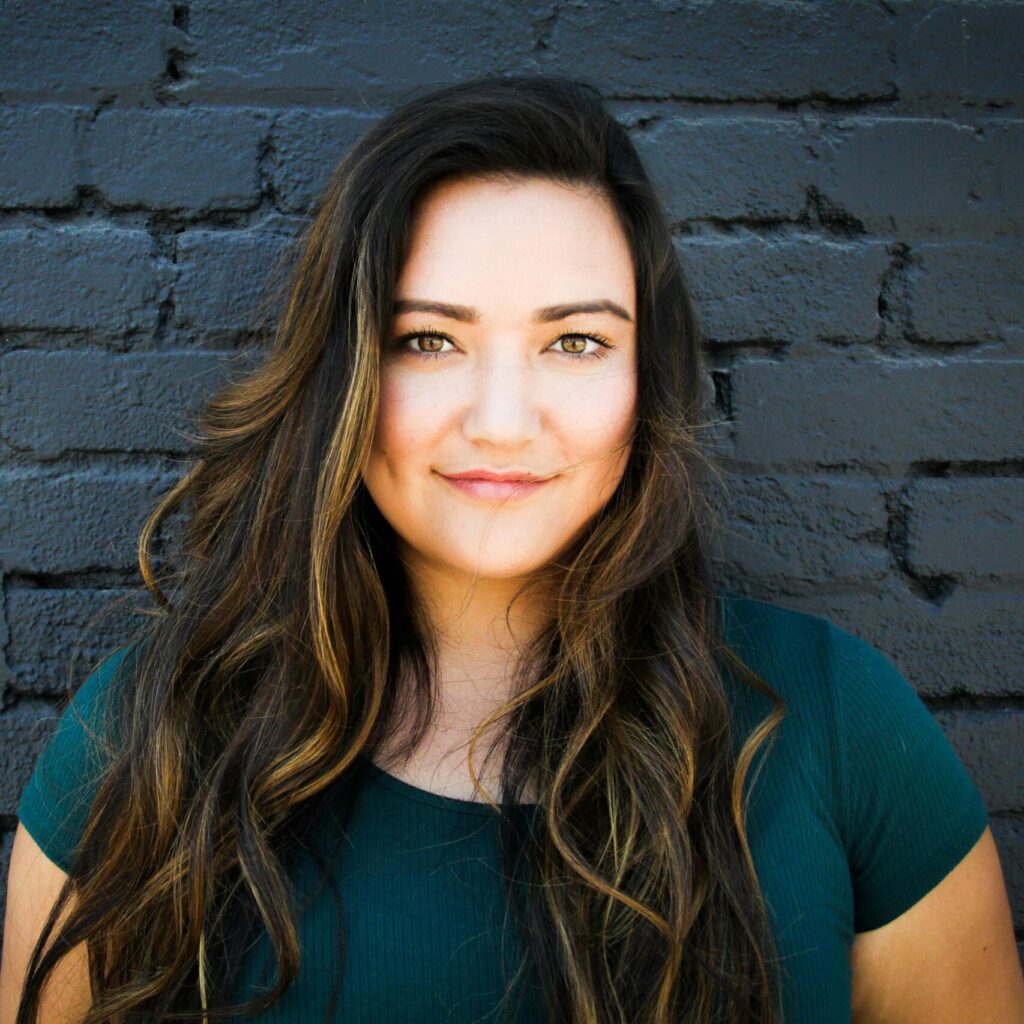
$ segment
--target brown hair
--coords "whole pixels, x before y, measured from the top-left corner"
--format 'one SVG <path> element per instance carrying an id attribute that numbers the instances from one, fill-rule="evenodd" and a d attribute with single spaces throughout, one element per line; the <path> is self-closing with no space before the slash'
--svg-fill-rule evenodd
<path id="1" fill-rule="evenodd" d="M 64 952 L 86 941 L 95 1002 L 85 1022 L 222 1019 L 271 1005 L 297 976 L 300 950 L 284 861 L 319 802 L 354 791 L 361 756 L 374 752 L 401 711 L 416 710 L 408 751 L 426 734 L 436 706 L 436 639 L 395 554 L 393 532 L 369 498 L 360 477 L 376 421 L 380 347 L 408 240 L 414 202 L 427 185 L 453 175 L 540 177 L 596 190 L 612 203 L 630 245 L 636 279 L 638 396 L 630 459 L 618 488 L 582 535 L 526 583 L 556 595 L 552 619 L 521 656 L 511 701 L 491 718 L 502 725 L 500 832 L 509 902 L 554 1021 L 602 1024 L 779 1020 L 776 951 L 746 836 L 744 784 L 756 755 L 783 717 L 782 699 L 724 646 L 707 556 L 711 514 L 702 496 L 702 472 L 713 467 L 700 442 L 702 357 L 698 322 L 664 214 L 629 136 L 590 84 L 545 75 L 476 79 L 417 96 L 376 123 L 343 157 L 296 251 L 264 360 L 225 383 L 200 412 L 195 462 L 153 511 L 139 539 L 140 573 L 159 607 L 133 638 L 110 732 L 109 761 L 64 890 L 35 951 L 16 1022 L 33 1022 L 42 982 Z M 246 934 L 264 927 L 278 960 L 273 992 L 238 1009 L 226 1005 Z M 735 754 L 727 680 L 732 669 L 775 705 Z M 178 569 L 158 578 L 149 551 L 159 524 L 180 504 L 188 509 Z M 541 805 L 537 828 L 527 828 L 516 808 L 531 787 Z M 39 956 L 73 890 L 74 906 L 45 955 Z"/>

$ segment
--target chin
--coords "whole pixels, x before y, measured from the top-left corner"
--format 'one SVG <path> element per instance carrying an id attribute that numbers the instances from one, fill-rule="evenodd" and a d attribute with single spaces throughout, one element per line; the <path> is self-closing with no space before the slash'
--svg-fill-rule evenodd
<path id="1" fill-rule="evenodd" d="M 532 559 L 528 560 L 509 560 L 498 562 L 491 560 L 485 560 L 475 564 L 471 562 L 459 565 L 458 568 L 470 576 L 477 576 L 483 579 L 514 579 L 523 577 L 539 568 L 544 563 Z"/>
<path id="2" fill-rule="evenodd" d="M 537 557 L 538 546 L 533 549 L 528 557 L 516 552 L 510 551 L 506 553 L 490 552 L 476 558 L 474 552 L 463 552 L 463 557 L 453 558 L 451 548 L 443 556 L 440 552 L 435 556 L 441 563 L 467 575 L 490 579 L 510 579 L 522 577 L 541 567 L 546 561 L 545 557 Z"/>

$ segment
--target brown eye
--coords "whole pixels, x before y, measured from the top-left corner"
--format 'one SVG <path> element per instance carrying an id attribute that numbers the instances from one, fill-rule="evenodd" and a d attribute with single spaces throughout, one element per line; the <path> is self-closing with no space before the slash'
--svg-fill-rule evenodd
<path id="1" fill-rule="evenodd" d="M 590 333 L 574 333 L 560 336 L 554 344 L 560 347 L 555 352 L 576 361 L 604 358 L 609 350 L 615 347 L 606 339 L 601 336 Z M 598 348 L 590 352 L 586 352 L 586 347 L 589 342 L 593 342 Z"/>
<path id="2" fill-rule="evenodd" d="M 445 335 L 429 327 L 427 330 L 410 332 L 396 339 L 392 344 L 395 351 L 408 354 L 423 359 L 441 359 L 449 356 L 452 351 L 443 351 L 443 345 L 451 340 Z M 421 348 L 421 342 L 426 343 Z"/>

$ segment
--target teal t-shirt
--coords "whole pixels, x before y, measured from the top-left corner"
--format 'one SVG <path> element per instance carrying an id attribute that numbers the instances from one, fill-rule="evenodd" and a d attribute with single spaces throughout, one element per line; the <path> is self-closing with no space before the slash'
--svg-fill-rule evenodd
<path id="1" fill-rule="evenodd" d="M 725 642 L 786 700 L 787 713 L 751 787 L 748 836 L 781 959 L 785 1021 L 790 1024 L 850 1021 L 850 947 L 855 933 L 875 929 L 903 913 L 941 881 L 979 839 L 989 820 L 982 796 L 928 709 L 886 655 L 825 619 L 722 591 L 719 595 Z M 505 911 L 498 857 L 497 816 L 487 805 L 438 795 L 413 786 L 367 763 L 365 782 L 351 807 L 347 830 L 329 813 L 320 816 L 309 843 L 328 864 L 333 885 L 321 886 L 313 856 L 298 855 L 289 867 L 297 893 L 312 893 L 299 921 L 302 961 L 299 979 L 276 1004 L 253 1020 L 294 1024 L 332 1019 L 352 1024 L 457 1024 L 500 1020 L 496 1007 L 522 952 Z M 67 871 L 101 766 L 73 710 L 88 722 L 127 649 L 123 647 L 96 669 L 78 691 L 41 756 L 19 803 L 18 818 L 50 859 Z M 260 931 L 243 959 L 233 998 L 240 1001 L 269 991 L 274 978 L 270 942 Z M 730 682 L 738 746 L 771 707 L 766 697 Z M 545 1021 L 539 990 L 529 989 L 517 1021 Z M 338 896 L 344 908 L 345 957 L 340 954 Z"/>

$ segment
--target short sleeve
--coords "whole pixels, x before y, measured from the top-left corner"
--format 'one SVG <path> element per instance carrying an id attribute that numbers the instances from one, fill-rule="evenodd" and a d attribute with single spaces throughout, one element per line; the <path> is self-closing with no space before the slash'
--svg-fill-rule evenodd
<path id="1" fill-rule="evenodd" d="M 987 809 L 980 792 L 931 712 L 889 659 L 870 644 L 830 623 L 831 648 L 836 679 L 841 819 L 839 825 L 847 851 L 854 896 L 854 931 L 859 932 L 881 927 L 911 907 L 939 883 L 974 846 L 988 823 Z"/>
<path id="2" fill-rule="evenodd" d="M 101 662 L 74 693 L 48 740 L 22 793 L 17 812 L 19 820 L 48 858 L 67 873 L 84 830 L 88 814 L 101 780 L 106 761 L 101 740 L 108 735 L 105 724 L 112 684 L 121 677 L 120 670 L 131 648 L 126 646 L 116 650 Z"/>

